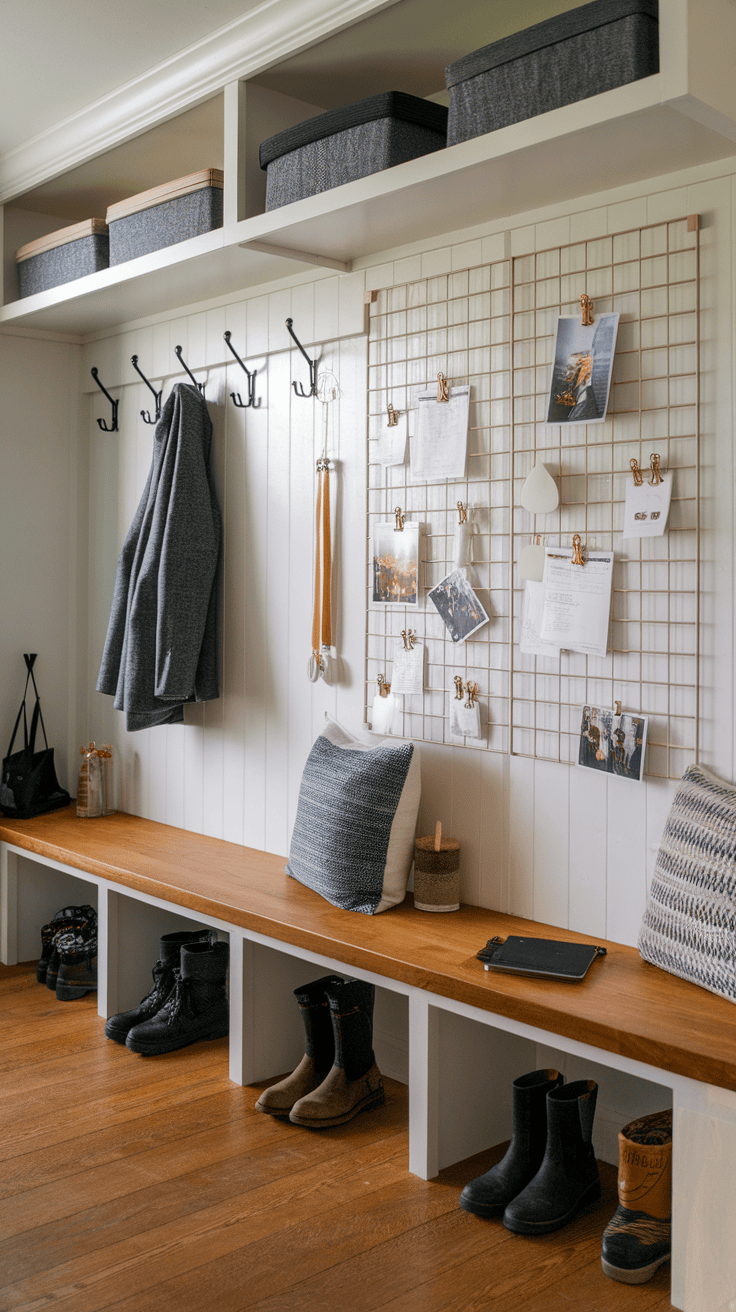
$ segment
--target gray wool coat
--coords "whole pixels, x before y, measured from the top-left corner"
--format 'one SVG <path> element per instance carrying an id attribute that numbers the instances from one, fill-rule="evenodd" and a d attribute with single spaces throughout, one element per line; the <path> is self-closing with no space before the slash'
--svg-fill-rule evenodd
<path id="1" fill-rule="evenodd" d="M 153 460 L 146 487 L 119 556 L 109 623 L 96 690 L 114 696 L 114 707 L 125 712 L 128 731 L 184 721 L 183 704 L 219 697 L 219 673 L 217 619 L 217 575 L 222 532 L 220 513 L 210 467 L 212 428 L 205 400 L 195 387 L 179 383 L 167 399 L 155 431 Z"/>

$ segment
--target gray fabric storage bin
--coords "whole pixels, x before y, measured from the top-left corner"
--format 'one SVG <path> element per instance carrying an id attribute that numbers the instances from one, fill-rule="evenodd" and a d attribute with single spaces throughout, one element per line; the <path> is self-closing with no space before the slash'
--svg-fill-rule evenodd
<path id="1" fill-rule="evenodd" d="M 223 174 L 221 170 L 207 169 L 157 187 L 109 207 L 107 213 L 110 241 L 110 266 L 115 265 L 172 245 L 223 226 Z"/>
<path id="2" fill-rule="evenodd" d="M 20 248 L 15 254 L 20 298 L 36 294 L 108 267 L 109 258 L 108 226 L 100 219 L 90 219 L 46 235 Z"/>
<path id="3" fill-rule="evenodd" d="M 526 29 L 469 54 L 444 70 L 449 95 L 448 146 L 657 73 L 659 68 L 657 0 L 598 0 Z"/>
<path id="4" fill-rule="evenodd" d="M 267 173 L 266 211 L 273 209 L 442 148 L 446 145 L 447 108 L 402 92 L 387 92 L 329 111 L 278 134 L 262 143 L 259 152 L 260 165 Z"/>

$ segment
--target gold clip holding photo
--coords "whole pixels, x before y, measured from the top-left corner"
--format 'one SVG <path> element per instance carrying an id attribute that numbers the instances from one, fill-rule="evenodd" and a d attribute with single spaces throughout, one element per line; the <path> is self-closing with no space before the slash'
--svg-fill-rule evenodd
<path id="1" fill-rule="evenodd" d="M 573 537 L 573 553 L 571 559 L 571 564 L 574 565 L 584 566 L 585 562 L 582 555 L 581 538 L 579 534 L 575 534 Z"/>
<path id="2" fill-rule="evenodd" d="M 395 522 L 394 531 L 404 531 L 404 524 L 406 516 L 400 507 L 395 507 Z"/>
<path id="3" fill-rule="evenodd" d="M 453 680 L 455 685 L 455 699 L 462 701 L 464 697 L 463 681 L 460 675 L 456 675 Z"/>
<path id="4" fill-rule="evenodd" d="M 387 409 L 388 417 L 388 427 L 398 426 L 398 422 L 401 412 L 393 407 L 392 403 L 388 403 Z"/>
<path id="5" fill-rule="evenodd" d="M 391 690 L 391 685 L 386 682 L 384 675 L 380 674 L 377 677 L 377 682 L 379 690 L 380 696 L 384 698 L 388 696 Z"/>
<path id="6" fill-rule="evenodd" d="M 461 501 L 457 501 L 457 508 L 459 516 L 459 524 L 467 523 L 467 512 L 468 506 Z"/>
<path id="7" fill-rule="evenodd" d="M 583 326 L 590 326 L 594 323 L 593 308 L 593 302 L 587 294 L 583 293 L 580 297 L 580 301 L 582 316 L 581 322 Z"/>
<path id="8" fill-rule="evenodd" d="M 660 466 L 660 454 L 653 453 L 650 457 L 650 465 L 651 477 L 649 481 L 650 486 L 655 486 L 663 482 Z"/>
<path id="9" fill-rule="evenodd" d="M 437 396 L 437 402 L 449 402 L 449 389 L 447 380 L 443 372 L 439 372 L 437 376 L 438 381 Z"/>
<path id="10" fill-rule="evenodd" d="M 411 629 L 401 631 L 401 636 L 403 640 L 404 650 L 412 651 L 416 640 L 416 635 L 412 629 Z"/>
<path id="11" fill-rule="evenodd" d="M 479 694 L 479 685 L 475 682 L 467 682 L 465 688 L 467 699 L 464 704 L 467 709 L 471 709 L 476 702 Z"/>
<path id="12" fill-rule="evenodd" d="M 640 487 L 643 483 L 643 477 L 636 458 L 632 458 L 630 461 L 630 467 L 632 471 L 635 486 Z"/>

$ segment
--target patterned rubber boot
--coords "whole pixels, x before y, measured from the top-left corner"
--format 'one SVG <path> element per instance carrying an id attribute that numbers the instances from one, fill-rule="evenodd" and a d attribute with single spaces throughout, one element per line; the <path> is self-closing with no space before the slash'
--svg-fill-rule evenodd
<path id="1" fill-rule="evenodd" d="M 619 1133 L 618 1209 L 603 1233 L 601 1262 L 604 1273 L 617 1281 L 630 1284 L 644 1283 L 652 1277 L 660 1265 L 669 1260 L 671 1249 L 671 1186 L 672 1112 L 668 1110 L 632 1121 Z"/>
<path id="2" fill-rule="evenodd" d="M 201 1041 L 229 1037 L 229 1008 L 226 982 L 229 958 L 228 943 L 218 941 L 212 945 L 208 942 L 196 942 L 180 947 L 180 969 L 176 974 L 173 991 L 155 1016 L 133 1027 L 127 1034 L 126 1045 L 131 1051 L 144 1055 L 161 1055 Z"/>
<path id="3" fill-rule="evenodd" d="M 298 1100 L 293 1107 L 289 1118 L 293 1123 L 313 1128 L 325 1128 L 345 1123 L 362 1111 L 381 1105 L 385 1100 L 381 1074 L 376 1064 L 372 1044 L 372 1023 L 375 989 L 374 985 L 358 980 L 328 985 L 325 990 L 329 1006 L 335 1046 L 334 1064 L 323 1082 L 312 1092 Z"/>
<path id="4" fill-rule="evenodd" d="M 337 975 L 329 975 L 295 990 L 294 995 L 299 1005 L 305 1030 L 306 1048 L 305 1054 L 292 1074 L 263 1091 L 255 1106 L 257 1110 L 274 1116 L 287 1118 L 296 1102 L 320 1086 L 331 1070 L 335 1054 L 334 1036 L 330 1008 L 326 992 L 328 986 L 340 986 L 345 982 Z"/>
<path id="5" fill-rule="evenodd" d="M 543 1069 L 517 1078 L 512 1085 L 512 1136 L 510 1145 L 503 1159 L 484 1174 L 472 1180 L 464 1187 L 459 1200 L 461 1208 L 474 1214 L 485 1217 L 500 1216 L 506 1207 L 536 1175 L 543 1161 L 547 1138 L 547 1093 L 564 1083 L 564 1078 L 557 1070 Z"/>
<path id="6" fill-rule="evenodd" d="M 104 1034 L 110 1039 L 125 1046 L 128 1032 L 135 1026 L 153 1018 L 162 1008 L 175 986 L 175 974 L 180 966 L 182 945 L 198 942 L 211 943 L 216 941 L 216 932 L 208 930 L 195 931 L 180 931 L 165 935 L 159 941 L 159 958 L 152 970 L 153 984 L 148 993 L 137 1006 L 125 1012 L 116 1014 L 107 1019 Z"/>
<path id="7" fill-rule="evenodd" d="M 598 1086 L 594 1080 L 580 1080 L 553 1089 L 547 1096 L 547 1143 L 541 1167 L 530 1183 L 507 1206 L 503 1215 L 503 1224 L 512 1232 L 524 1234 L 545 1234 L 559 1229 L 572 1220 L 578 1210 L 598 1200 L 601 1193 L 599 1171 L 592 1144 L 592 1133 Z"/>
<path id="8" fill-rule="evenodd" d="M 65 918 L 57 925 L 51 940 L 51 944 L 44 975 L 44 984 L 52 991 L 56 990 L 60 959 L 58 948 L 58 941 L 60 934 L 67 933 L 78 934 L 84 938 L 97 937 L 97 912 L 92 906 L 85 904 L 80 906 L 66 908 L 63 914 Z M 42 969 L 42 961 L 38 962 L 37 979 Z"/>
<path id="9" fill-rule="evenodd" d="M 97 989 L 97 953 L 98 949 L 97 932 L 88 925 L 81 930 L 70 930 L 56 936 L 55 942 L 59 957 L 59 965 L 55 991 L 57 1000 L 63 1001 L 76 1000 Z"/>

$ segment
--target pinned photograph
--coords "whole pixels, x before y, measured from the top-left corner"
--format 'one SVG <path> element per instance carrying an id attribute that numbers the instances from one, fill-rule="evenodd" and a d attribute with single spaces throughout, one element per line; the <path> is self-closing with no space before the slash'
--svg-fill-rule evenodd
<path id="1" fill-rule="evenodd" d="M 465 640 L 471 636 L 483 625 L 489 621 L 489 617 L 462 570 L 454 570 L 428 593 L 429 598 L 435 606 L 447 628 L 453 642 L 457 643 Z"/>
<path id="2" fill-rule="evenodd" d="M 648 717 L 627 713 L 618 715 L 612 710 L 586 705 L 583 709 L 579 744 L 578 765 L 604 773 L 638 781 L 643 780 L 648 724 Z"/>
<path id="3" fill-rule="evenodd" d="M 553 372 L 548 407 L 547 422 L 557 424 L 602 422 L 606 418 L 619 317 L 618 313 L 601 315 L 592 325 L 582 325 L 580 316 L 560 317 L 558 321 Z"/>
<path id="4" fill-rule="evenodd" d="M 418 606 L 419 590 L 419 523 L 406 521 L 399 531 L 393 521 L 374 522 L 372 534 L 372 559 L 371 602 L 378 606 Z"/>

